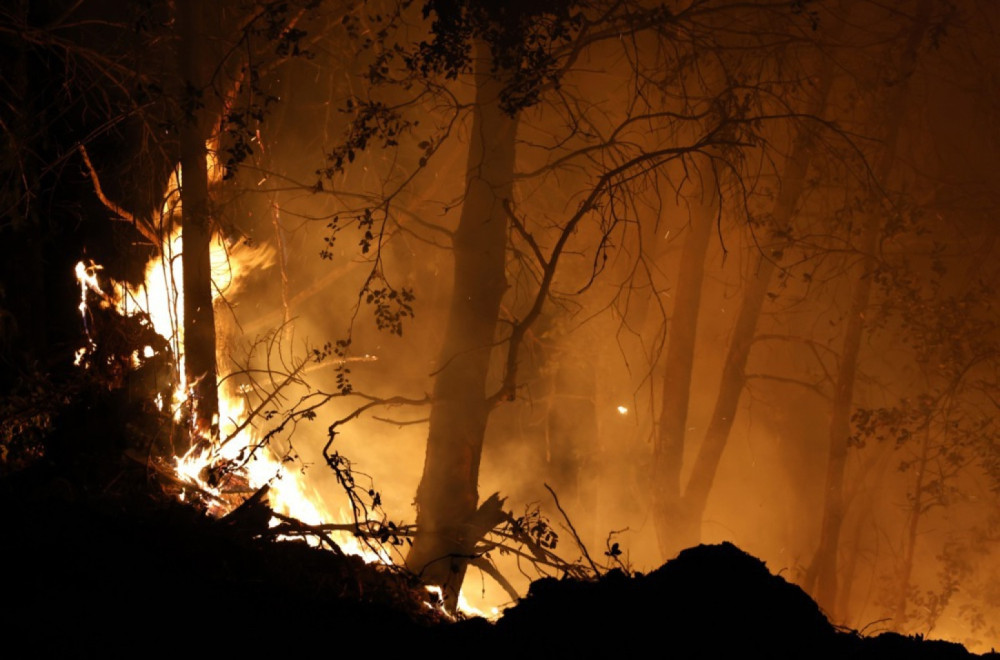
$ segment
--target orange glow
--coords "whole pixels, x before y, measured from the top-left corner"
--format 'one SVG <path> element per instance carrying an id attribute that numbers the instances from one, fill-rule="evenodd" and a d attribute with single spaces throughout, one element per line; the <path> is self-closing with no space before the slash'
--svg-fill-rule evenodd
<path id="1" fill-rule="evenodd" d="M 208 508 L 211 515 L 222 516 L 234 509 L 247 494 L 268 486 L 269 505 L 275 512 L 313 526 L 335 522 L 342 524 L 353 520 L 347 512 L 334 513 L 304 478 L 300 465 L 273 454 L 262 442 L 253 425 L 246 423 L 248 412 L 244 399 L 224 387 L 219 392 L 219 438 L 192 438 L 190 451 L 174 458 L 176 477 L 211 497 Z M 144 281 L 136 287 L 114 281 L 109 294 L 102 289 L 98 280 L 99 265 L 78 263 L 75 272 L 81 290 L 79 307 L 88 337 L 88 345 L 77 351 L 76 364 L 81 364 L 84 356 L 95 346 L 87 316 L 91 297 L 96 295 L 102 306 L 115 305 L 123 315 L 146 314 L 156 332 L 168 341 L 176 358 L 175 388 L 169 405 L 175 420 L 180 421 L 183 405 L 188 397 L 188 386 L 184 379 L 183 327 L 183 279 L 181 226 L 177 226 L 164 241 L 159 255 L 146 266 Z M 252 248 L 245 245 L 228 246 L 217 236 L 212 243 L 210 253 L 214 302 L 233 295 L 249 271 L 270 267 L 276 255 L 272 248 Z M 376 552 L 347 531 L 335 531 L 328 534 L 345 553 L 357 555 L 369 562 L 392 563 L 389 554 Z M 172 217 L 180 208 L 177 186 L 180 176 L 179 167 L 171 177 L 168 195 L 163 207 L 163 217 Z M 148 346 L 133 355 L 133 363 L 153 356 L 153 348 Z M 221 169 L 209 151 L 210 175 L 221 176 Z M 226 491 L 228 483 L 241 483 L 238 497 Z M 229 477 L 219 484 L 210 475 L 224 473 Z M 156 399 L 161 411 L 166 402 Z M 318 545 L 319 540 L 310 538 L 311 544 Z M 272 519 L 272 527 L 280 523 Z"/>

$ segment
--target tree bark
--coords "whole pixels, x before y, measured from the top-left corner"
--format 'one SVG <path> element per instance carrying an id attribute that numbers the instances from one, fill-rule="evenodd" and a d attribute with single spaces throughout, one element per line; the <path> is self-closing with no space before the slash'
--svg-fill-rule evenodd
<path id="1" fill-rule="evenodd" d="M 217 424 L 218 408 L 216 355 L 216 338 L 213 307 L 210 256 L 211 233 L 204 124 L 201 93 L 205 89 L 202 4 L 197 0 L 177 0 L 178 59 L 183 113 L 179 128 L 181 175 L 183 295 L 185 380 L 190 395 L 192 423 L 197 434 L 212 435 Z"/>
<path id="2" fill-rule="evenodd" d="M 502 86 L 491 66 L 488 47 L 477 43 L 475 73 L 476 93 L 463 207 L 454 239 L 454 285 L 438 372 L 435 379 L 424 468 L 416 496 L 418 533 L 407 559 L 407 566 L 420 574 L 425 583 L 443 588 L 446 606 L 455 607 L 470 555 L 483 530 L 476 515 L 480 461 L 489 407 L 486 392 L 486 383 L 502 297 L 507 286 L 505 274 L 507 231 L 507 218 L 503 203 L 512 197 L 516 120 L 501 111 L 498 102 Z"/>

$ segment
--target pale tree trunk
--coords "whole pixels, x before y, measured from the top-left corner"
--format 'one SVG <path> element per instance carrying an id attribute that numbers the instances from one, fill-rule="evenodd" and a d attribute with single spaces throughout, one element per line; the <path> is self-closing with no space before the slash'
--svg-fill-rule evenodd
<path id="1" fill-rule="evenodd" d="M 212 434 L 217 423 L 218 409 L 216 354 L 216 338 L 211 288 L 210 247 L 211 235 L 203 110 L 196 91 L 206 89 L 204 54 L 203 4 L 197 0 L 177 0 L 178 62 L 181 85 L 181 104 L 186 110 L 179 127 L 181 178 L 183 290 L 185 377 L 191 397 L 191 414 L 195 430 L 201 434 Z"/>
<path id="2" fill-rule="evenodd" d="M 437 375 L 435 379 L 424 468 L 416 497 L 418 534 L 406 561 L 409 568 L 420 574 L 425 583 L 442 586 L 447 606 L 454 606 L 462 583 L 469 556 L 488 523 L 477 517 L 479 467 L 489 407 L 485 388 L 492 347 L 495 339 L 501 299 L 507 286 L 505 275 L 507 219 L 503 203 L 511 198 L 514 162 L 516 120 L 501 111 L 498 101 L 502 86 L 492 71 L 488 48 L 479 43 L 475 73 L 476 93 L 463 207 L 453 242 L 454 262 L 454 285 Z"/>
<path id="3" fill-rule="evenodd" d="M 873 278 L 877 267 L 876 253 L 882 229 L 882 214 L 874 210 L 868 217 L 859 248 L 863 257 L 855 270 L 856 275 L 840 359 L 830 425 L 828 467 L 826 481 L 826 493 L 819 545 L 806 577 L 806 587 L 822 607 L 834 608 L 837 602 L 839 537 L 845 513 L 844 486 L 850 429 L 850 419 L 853 408 L 853 392 L 866 312 L 870 299 Z M 885 138 L 881 156 L 874 171 L 880 182 L 888 178 L 895 155 L 900 119 L 905 109 L 910 78 L 916 66 L 918 51 L 928 27 L 931 7 L 930 0 L 920 0 L 914 24 L 900 61 L 898 78 L 886 103 L 882 106 Z M 829 615 L 836 618 L 838 613 L 830 610 Z M 872 196 L 870 202 L 877 203 L 879 198 Z"/>
<path id="4" fill-rule="evenodd" d="M 668 516 L 657 520 L 661 553 L 666 560 L 681 549 L 700 542 L 701 522 L 717 469 L 731 430 L 745 382 L 745 369 L 762 307 L 784 245 L 782 241 L 759 256 L 751 281 L 747 282 L 724 363 L 722 377 L 712 415 L 685 489 L 666 509 Z M 813 147 L 813 126 L 804 123 L 798 130 L 781 179 L 781 187 L 772 212 L 775 237 L 787 234 L 797 203 L 804 189 Z M 668 371 L 670 379 L 676 381 L 664 389 L 664 417 L 671 426 L 660 425 L 674 435 L 661 441 L 664 467 L 671 488 L 679 479 L 683 459 L 684 427 L 676 424 L 686 416 L 691 370 L 688 366 L 681 379 Z M 825 106 L 832 80 L 832 69 L 825 59 L 814 99 L 807 111 L 808 116 L 819 117 Z M 677 299 L 692 297 L 694 292 L 682 292 L 682 286 L 701 286 L 701 279 L 691 278 L 686 285 L 679 281 Z M 672 317 L 671 333 L 695 321 L 684 321 L 676 309 Z M 677 352 L 693 351 L 693 342 L 677 346 Z M 681 334 L 677 342 L 687 341 Z M 678 399 L 668 401 L 667 395 Z"/>

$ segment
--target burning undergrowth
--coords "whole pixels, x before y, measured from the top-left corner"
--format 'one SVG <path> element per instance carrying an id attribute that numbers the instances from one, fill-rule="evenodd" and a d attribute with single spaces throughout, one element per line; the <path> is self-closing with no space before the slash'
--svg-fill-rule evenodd
<path id="1" fill-rule="evenodd" d="M 415 576 L 388 560 L 393 548 L 406 544 L 415 530 L 387 520 L 376 487 L 332 447 L 335 425 L 324 455 L 348 501 L 348 512 L 332 523 L 324 512 L 286 508 L 277 492 L 296 482 L 292 446 L 265 458 L 280 431 L 294 425 L 296 414 L 275 415 L 271 430 L 238 442 L 239 433 L 254 426 L 240 421 L 270 414 L 262 403 L 231 413 L 236 423 L 217 438 L 194 439 L 194 451 L 210 458 L 187 472 L 175 456 L 192 441 L 182 410 L 165 403 L 177 400 L 176 351 L 144 314 L 122 314 L 93 269 L 83 268 L 83 296 L 99 295 L 97 304 L 84 305 L 89 342 L 79 357 L 80 366 L 58 382 L 40 382 L 5 401 L 0 506 L 8 532 L 2 553 L 8 614 L 1 625 L 9 640 L 32 643 L 36 650 L 82 653 L 132 651 L 198 642 L 200 652 L 297 653 L 336 649 L 396 654 L 411 649 L 470 652 L 483 657 L 592 655 L 596 652 L 657 652 L 670 657 L 725 657 L 750 653 L 778 658 L 969 657 L 961 646 L 890 635 L 868 638 L 832 627 L 815 603 L 798 588 L 771 574 L 763 563 L 729 544 L 696 547 L 647 575 L 585 563 L 564 562 L 555 552 L 558 536 L 547 520 L 535 511 L 515 518 L 497 495 L 486 499 L 479 509 L 485 522 L 471 563 L 491 572 L 490 555 L 508 553 L 566 579 L 543 578 L 497 622 L 443 615 Z M 609 542 L 607 561 L 616 563 L 620 549 Z M 251 475 L 254 458 L 261 457 L 263 476 Z M 332 349 L 317 357 L 345 358 Z M 299 409 L 299 418 L 308 419 L 309 406 Z"/>
<path id="2" fill-rule="evenodd" d="M 117 382 L 82 371 L 78 381 L 52 404 L 51 422 L 40 432 L 45 452 L 6 474 L 0 484 L 0 503 L 7 531 L 2 554 L 6 614 L 1 625 L 8 643 L 26 644 L 39 653 L 145 653 L 154 652 L 292 654 L 338 650 L 397 654 L 426 649 L 440 653 L 461 651 L 480 657 L 538 657 L 649 652 L 667 657 L 719 658 L 752 654 L 778 658 L 970 658 L 961 646 L 887 634 L 871 639 L 832 627 L 814 602 L 798 588 L 771 574 L 763 563 L 729 544 L 695 547 L 647 576 L 612 570 L 599 578 L 547 579 L 534 583 L 528 596 L 493 625 L 481 619 L 450 620 L 426 604 L 427 594 L 407 572 L 345 554 L 281 539 L 263 497 L 251 497 L 220 519 L 206 516 L 202 508 L 176 499 L 177 484 L 150 463 L 172 418 L 134 394 L 129 375 Z M 519 532 L 544 534 L 546 528 L 524 518 Z M 281 532 L 292 532 L 297 524 L 289 519 Z"/>
<path id="3" fill-rule="evenodd" d="M 10 642 L 16 638 L 40 651 L 93 652 L 99 649 L 140 649 L 177 639 L 192 640 L 205 633 L 221 649 L 258 649 L 287 644 L 290 631 L 314 626 L 349 634 L 375 634 L 380 626 L 409 630 L 428 626 L 443 619 L 415 578 L 389 566 L 346 554 L 331 542 L 324 551 L 302 542 L 281 540 L 283 534 L 302 533 L 305 525 L 288 516 L 283 528 L 274 528 L 274 512 L 266 505 L 267 485 L 249 490 L 236 471 L 222 479 L 232 491 L 239 482 L 244 492 L 219 495 L 204 491 L 172 470 L 171 460 L 181 435 L 172 411 L 156 404 L 157 395 L 173 383 L 163 376 L 172 372 L 170 349 L 157 343 L 154 355 L 135 358 L 136 346 L 150 345 L 157 337 L 143 318 L 122 315 L 112 306 L 96 306 L 87 314 L 91 328 L 103 338 L 85 354 L 79 366 L 58 383 L 40 382 L 3 402 L 3 477 L 0 481 L 0 507 L 10 531 L 3 544 L 4 598 L 8 611 L 0 625 Z M 245 630 L 262 624 L 271 632 L 258 638 L 247 636 Z"/>

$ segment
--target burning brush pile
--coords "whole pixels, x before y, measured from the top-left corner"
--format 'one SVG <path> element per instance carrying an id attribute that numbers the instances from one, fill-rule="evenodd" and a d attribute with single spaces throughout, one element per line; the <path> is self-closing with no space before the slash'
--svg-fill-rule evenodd
<path id="1" fill-rule="evenodd" d="M 256 436 L 238 399 L 224 404 L 216 437 L 197 437 L 185 419 L 185 386 L 176 363 L 182 358 L 174 320 L 165 334 L 148 311 L 128 311 L 145 294 L 110 282 L 94 267 L 80 264 L 81 306 L 88 338 L 71 378 L 41 383 L 26 394 L 3 403 L 1 499 L 5 528 L 2 554 L 4 614 L 0 619 L 7 644 L 35 655 L 245 654 L 249 655 L 360 652 L 395 657 L 415 651 L 460 652 L 477 657 L 595 657 L 606 653 L 685 658 L 769 657 L 774 658 L 966 658 L 962 646 L 885 634 L 873 638 L 834 628 L 804 591 L 771 574 L 763 563 L 729 544 L 695 547 L 648 575 L 616 570 L 535 582 L 529 594 L 495 621 L 444 613 L 416 577 L 392 561 L 393 529 L 361 500 L 348 462 L 337 465 L 352 510 L 338 520 L 294 474 L 293 457 L 274 453 L 264 437 Z"/>

